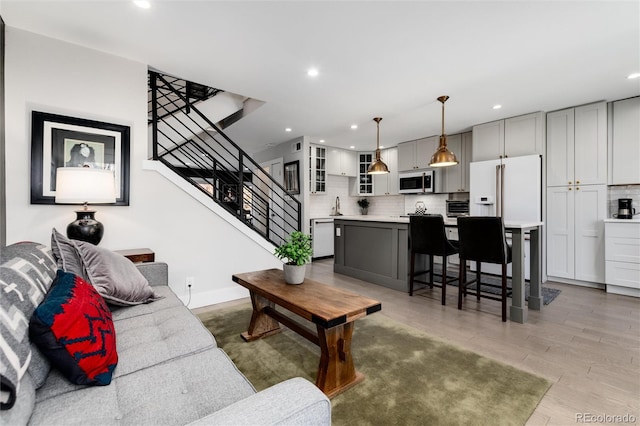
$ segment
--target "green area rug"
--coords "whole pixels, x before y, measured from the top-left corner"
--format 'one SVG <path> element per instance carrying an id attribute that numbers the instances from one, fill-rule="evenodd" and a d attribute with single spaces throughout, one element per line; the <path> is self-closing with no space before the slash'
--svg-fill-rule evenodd
<path id="1" fill-rule="evenodd" d="M 521 425 L 525 423 L 550 386 L 547 380 L 449 344 L 392 320 L 379 313 L 357 320 L 352 345 L 352 351 L 356 368 L 366 376 L 363 382 L 332 399 L 332 420 L 335 425 Z M 251 314 L 251 308 L 249 303 L 201 314 L 200 319 L 216 338 L 219 346 L 223 348 L 249 380 L 260 390 L 292 377 L 301 376 L 314 383 L 320 354 L 319 348 L 285 327 L 282 333 L 248 343 L 241 340 L 240 333 L 246 330 Z"/>

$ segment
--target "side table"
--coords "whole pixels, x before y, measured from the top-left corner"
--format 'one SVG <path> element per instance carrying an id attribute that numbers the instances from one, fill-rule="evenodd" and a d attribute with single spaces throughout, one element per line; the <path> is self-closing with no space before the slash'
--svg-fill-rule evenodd
<path id="1" fill-rule="evenodd" d="M 115 250 L 114 252 L 122 255 L 134 263 L 138 263 L 155 262 L 155 252 L 148 248 L 140 248 L 138 249 Z"/>

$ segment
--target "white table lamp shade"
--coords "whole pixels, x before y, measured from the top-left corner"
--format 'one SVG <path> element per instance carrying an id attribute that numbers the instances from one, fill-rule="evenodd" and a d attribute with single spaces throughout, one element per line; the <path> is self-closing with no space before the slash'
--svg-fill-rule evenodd
<path id="1" fill-rule="evenodd" d="M 79 167 L 63 167 L 56 170 L 56 188 L 55 203 L 62 203 L 77 204 L 88 203 L 113 203 L 116 201 L 115 180 L 113 171 L 108 170 Z"/>

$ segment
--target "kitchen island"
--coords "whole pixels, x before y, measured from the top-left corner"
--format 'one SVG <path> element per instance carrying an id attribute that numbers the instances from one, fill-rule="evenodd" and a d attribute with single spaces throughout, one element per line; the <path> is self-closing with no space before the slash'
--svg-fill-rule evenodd
<path id="1" fill-rule="evenodd" d="M 362 215 L 360 216 L 342 216 L 334 218 L 334 272 L 340 273 L 371 282 L 404 292 L 408 292 L 409 250 L 409 217 Z"/>
<path id="2" fill-rule="evenodd" d="M 365 215 L 363 216 L 339 216 L 334 219 L 334 272 L 346 275 L 404 292 L 408 292 L 409 254 L 409 217 Z M 540 242 L 541 222 L 529 223 L 514 222 L 505 224 L 505 228 L 512 233 L 513 254 L 512 303 L 510 310 L 510 319 L 516 322 L 525 323 L 527 318 L 524 296 L 524 260 L 524 235 L 529 232 L 531 246 L 530 267 L 531 275 L 530 279 L 531 287 L 529 305 L 531 309 L 538 310 L 542 309 L 541 278 L 541 251 Z M 424 270 L 429 256 L 423 255 L 417 258 L 417 270 Z M 445 225 L 456 226 L 455 220 L 445 219 Z"/>

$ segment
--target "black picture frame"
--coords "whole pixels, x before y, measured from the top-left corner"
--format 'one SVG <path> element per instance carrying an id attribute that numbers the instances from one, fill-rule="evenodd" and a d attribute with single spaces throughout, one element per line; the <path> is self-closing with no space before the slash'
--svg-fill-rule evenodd
<path id="1" fill-rule="evenodd" d="M 31 204 L 55 204 L 55 191 L 56 171 L 57 167 L 92 167 L 113 170 L 115 175 L 117 193 L 115 203 L 109 205 L 129 206 L 130 148 L 130 128 L 127 126 L 36 111 L 32 111 L 31 154 Z"/>
<path id="2" fill-rule="evenodd" d="M 290 194 L 294 195 L 296 194 L 300 194 L 300 185 L 299 164 L 299 160 L 295 160 L 297 161 L 289 162 L 284 164 L 284 182 L 283 180 L 285 190 Z"/>

